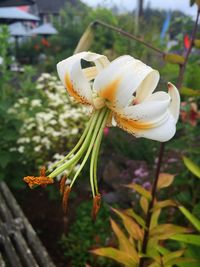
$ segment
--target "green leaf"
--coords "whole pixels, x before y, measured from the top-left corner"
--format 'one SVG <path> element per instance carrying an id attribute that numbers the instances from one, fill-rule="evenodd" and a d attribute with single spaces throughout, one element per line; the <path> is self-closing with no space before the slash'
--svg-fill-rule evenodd
<path id="1" fill-rule="evenodd" d="M 152 229 L 158 225 L 158 221 L 161 211 L 161 209 L 157 209 L 157 210 L 153 212 L 150 225 L 150 229 Z"/>
<path id="2" fill-rule="evenodd" d="M 147 214 L 149 204 L 147 199 L 146 198 L 142 196 L 140 199 L 140 205 L 145 214 Z"/>
<path id="3" fill-rule="evenodd" d="M 153 238 L 155 238 L 159 240 L 163 240 L 167 239 L 173 235 L 176 234 L 181 233 L 185 233 L 190 232 L 190 229 L 183 227 L 172 224 L 161 224 L 159 225 L 158 225 L 152 229 L 151 229 L 150 233 L 150 237 Z"/>
<path id="4" fill-rule="evenodd" d="M 140 224 L 144 229 L 145 227 L 145 222 L 142 217 L 141 217 L 137 214 L 131 209 L 127 209 L 126 211 L 125 209 L 125 213 L 129 216 L 135 219 L 138 224 Z"/>
<path id="5" fill-rule="evenodd" d="M 131 236 L 136 240 L 142 240 L 143 238 L 143 231 L 133 219 L 124 213 L 120 211 L 113 208 L 112 209 L 122 220 L 125 227 L 127 231 L 130 235 Z"/>
<path id="6" fill-rule="evenodd" d="M 180 257 L 182 258 L 173 259 L 169 261 L 168 260 L 167 266 L 175 266 L 173 265 L 181 266 L 182 263 L 190 263 L 197 262 L 197 260 L 190 258 Z"/>
<path id="7" fill-rule="evenodd" d="M 194 5 L 195 1 L 196 0 L 190 0 L 190 6 Z"/>
<path id="8" fill-rule="evenodd" d="M 199 232 L 200 230 L 200 220 L 199 220 L 189 211 L 184 207 L 183 206 L 179 206 L 179 209 L 191 223 Z"/>
<path id="9" fill-rule="evenodd" d="M 200 237 L 199 235 L 185 234 L 177 234 L 170 237 L 171 241 L 172 240 L 180 241 L 188 244 L 192 244 L 195 245 L 200 246 Z"/>
<path id="10" fill-rule="evenodd" d="M 110 247 L 106 247 L 108 248 L 101 248 L 93 250 L 91 252 L 97 255 L 110 258 L 122 264 L 127 266 L 128 267 L 136 267 L 137 265 L 134 261 L 132 257 L 124 252 L 121 251 L 117 249 Z"/>
<path id="11" fill-rule="evenodd" d="M 128 254 L 129 255 L 131 255 L 135 263 L 138 263 L 139 261 L 139 257 L 133 245 L 126 236 L 116 223 L 111 219 L 111 225 L 114 232 L 118 239 L 120 251 L 122 251 Z"/>
<path id="12" fill-rule="evenodd" d="M 158 245 L 157 248 L 158 252 L 163 255 L 169 254 L 171 252 L 169 250 L 164 247 L 160 245 Z"/>
<path id="13" fill-rule="evenodd" d="M 178 204 L 176 201 L 168 199 L 169 200 L 159 201 L 154 204 L 154 205 L 153 211 L 157 211 L 155 210 L 160 209 L 171 206 L 175 207 L 179 205 Z"/>
<path id="14" fill-rule="evenodd" d="M 200 48 L 200 40 L 199 39 L 195 39 L 197 40 L 194 40 L 194 44 L 196 48 Z"/>
<path id="15" fill-rule="evenodd" d="M 174 175 L 166 173 L 161 173 L 159 176 L 159 178 L 157 186 L 157 190 L 159 190 L 159 189 L 167 187 L 171 185 L 172 182 L 173 184 L 174 179 Z"/>
<path id="16" fill-rule="evenodd" d="M 169 63 L 174 64 L 176 64 L 183 65 L 185 61 L 185 58 L 184 57 L 177 54 L 174 54 L 170 53 L 172 54 L 167 54 L 164 56 L 164 60 Z"/>
<path id="17" fill-rule="evenodd" d="M 200 90 L 193 89 L 185 87 L 182 87 L 180 90 L 180 94 L 182 95 L 194 97 L 200 96 Z"/>
<path id="18" fill-rule="evenodd" d="M 151 200 L 152 196 L 151 197 L 151 193 L 141 186 L 137 184 L 132 183 L 132 184 L 127 185 L 125 186 L 134 190 L 140 194 L 141 195 L 145 197 L 146 199 Z"/>
<path id="19" fill-rule="evenodd" d="M 167 265 L 170 261 L 181 257 L 185 251 L 185 249 L 181 249 L 183 250 L 179 250 L 174 252 L 170 252 L 169 254 L 164 256 L 163 259 L 163 263 Z"/>
<path id="20" fill-rule="evenodd" d="M 183 160 L 185 165 L 193 174 L 199 178 L 200 178 L 200 168 L 188 158 L 187 157 L 183 157 Z"/>

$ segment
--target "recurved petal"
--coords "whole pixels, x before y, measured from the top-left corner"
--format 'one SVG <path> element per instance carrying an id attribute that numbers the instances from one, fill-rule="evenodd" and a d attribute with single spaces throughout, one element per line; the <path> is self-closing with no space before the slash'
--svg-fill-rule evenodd
<path id="1" fill-rule="evenodd" d="M 156 71 L 140 61 L 133 58 L 129 56 L 123 56 L 114 61 L 107 67 L 98 74 L 94 82 L 94 91 L 96 91 L 98 95 L 106 101 L 109 106 L 121 108 L 127 105 L 133 97 L 134 92 L 143 85 L 148 87 L 149 92 L 152 92 L 157 84 L 159 77 Z"/>
<path id="2" fill-rule="evenodd" d="M 179 117 L 180 109 L 180 95 L 178 90 L 173 84 L 169 82 L 168 85 L 168 92 L 171 98 L 170 110 L 173 116 L 174 116 L 175 122 L 177 122 Z"/>
<path id="3" fill-rule="evenodd" d="M 74 97 L 78 101 L 82 103 L 92 104 L 92 89 L 89 80 L 94 79 L 100 70 L 109 64 L 108 60 L 105 56 L 89 52 L 81 52 L 66 59 L 58 63 L 57 66 L 58 75 L 68 91 L 70 95 Z M 81 65 L 81 60 L 85 60 L 89 62 L 93 62 L 96 66 L 83 69 Z"/>
<path id="4" fill-rule="evenodd" d="M 142 137 L 153 140 L 163 142 L 165 142 L 169 140 L 174 136 L 176 129 L 176 124 L 174 118 L 171 114 L 172 113 L 167 113 L 169 114 L 166 114 L 160 118 L 160 123 L 156 122 L 155 123 L 151 122 L 145 122 L 129 120 L 122 118 L 118 117 L 114 117 L 119 127 L 137 137 Z"/>
<path id="5" fill-rule="evenodd" d="M 156 87 L 159 81 L 160 76 L 158 71 L 156 70 L 151 69 L 147 69 L 150 68 L 150 67 L 147 66 L 148 68 L 146 68 L 146 72 L 148 72 L 148 73 L 143 80 L 139 86 L 136 91 L 136 97 L 135 101 L 138 103 L 140 103 L 146 99 L 152 94 Z"/>
<path id="6" fill-rule="evenodd" d="M 113 111 L 119 115 L 121 117 L 127 118 L 127 119 L 136 121 L 145 122 L 154 122 L 159 121 L 161 117 L 165 115 L 168 110 L 170 103 L 170 98 L 169 94 L 160 91 L 153 94 L 149 97 L 143 102 L 135 105 L 124 107 L 126 108 L 118 109 L 113 109 Z"/>

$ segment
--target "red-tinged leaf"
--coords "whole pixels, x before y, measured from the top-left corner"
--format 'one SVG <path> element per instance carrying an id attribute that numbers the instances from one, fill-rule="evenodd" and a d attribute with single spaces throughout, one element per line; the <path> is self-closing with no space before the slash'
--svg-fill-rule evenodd
<path id="1" fill-rule="evenodd" d="M 126 214 L 134 219 L 135 219 L 136 222 L 141 226 L 143 227 L 141 228 L 145 228 L 145 223 L 144 219 L 137 214 L 131 209 L 128 209 L 124 211 L 125 213 Z"/>
<path id="2" fill-rule="evenodd" d="M 176 64 L 183 65 L 185 61 L 185 58 L 183 56 L 176 54 L 169 53 L 171 54 L 167 54 L 164 56 L 164 60 L 169 63 L 174 64 Z"/>
<path id="3" fill-rule="evenodd" d="M 118 210 L 114 209 L 112 209 L 122 220 L 125 227 L 127 231 L 133 239 L 138 240 L 142 240 L 143 238 L 143 231 L 135 221 L 130 217 L 124 213 Z"/>
<path id="4" fill-rule="evenodd" d="M 152 229 L 151 229 L 150 233 L 150 237 L 153 238 L 160 240 L 164 240 L 170 238 L 172 235 L 182 233 L 187 233 L 191 232 L 191 230 L 187 228 L 179 226 L 172 224 L 162 224 L 158 225 Z"/>
<path id="5" fill-rule="evenodd" d="M 155 210 L 160 209 L 171 206 L 172 207 L 177 207 L 178 205 L 178 203 L 176 201 L 168 199 L 169 200 L 160 201 L 156 202 L 153 208 L 153 211 L 157 211 Z"/>
<path id="6" fill-rule="evenodd" d="M 174 179 L 174 175 L 166 173 L 161 173 L 159 176 L 159 178 L 157 186 L 157 190 L 159 190 L 159 189 L 167 187 L 171 185 L 172 182 L 173 184 Z"/>
<path id="7" fill-rule="evenodd" d="M 191 223 L 199 232 L 200 230 L 200 220 L 196 218 L 193 214 L 184 207 L 183 206 L 179 206 L 179 209 Z"/>
<path id="8" fill-rule="evenodd" d="M 171 240 L 175 240 L 180 242 L 184 242 L 185 243 L 194 245 L 199 246 L 200 246 L 200 235 L 186 234 L 177 234 L 170 237 Z"/>
<path id="9" fill-rule="evenodd" d="M 188 158 L 187 157 L 183 157 L 183 160 L 185 165 L 196 177 L 200 178 L 200 167 L 198 166 Z"/>
<path id="10" fill-rule="evenodd" d="M 124 252 L 121 251 L 117 249 L 110 247 L 106 247 L 108 248 L 101 248 L 93 250 L 91 252 L 97 255 L 110 258 L 128 267 L 134 267 L 138 266 L 134 261 L 132 257 Z"/>
<path id="11" fill-rule="evenodd" d="M 147 214 L 149 204 L 147 199 L 146 198 L 142 196 L 140 199 L 140 205 L 145 214 Z"/>
<path id="12" fill-rule="evenodd" d="M 118 239 L 120 251 L 122 251 L 128 254 L 129 255 L 131 255 L 135 263 L 138 263 L 139 261 L 139 257 L 133 245 L 126 236 L 116 223 L 111 218 L 111 225 L 114 232 Z"/>
<path id="13" fill-rule="evenodd" d="M 127 185 L 125 186 L 134 190 L 140 194 L 141 195 L 145 197 L 146 199 L 151 200 L 152 197 L 150 192 L 148 191 L 143 187 L 141 185 L 132 183 L 132 184 Z"/>
<path id="14" fill-rule="evenodd" d="M 185 249 L 181 249 L 183 250 L 174 251 L 176 252 L 170 252 L 167 256 L 166 254 L 163 258 L 163 263 L 167 265 L 168 263 L 169 262 L 174 259 L 180 258 L 184 253 L 185 251 Z"/>

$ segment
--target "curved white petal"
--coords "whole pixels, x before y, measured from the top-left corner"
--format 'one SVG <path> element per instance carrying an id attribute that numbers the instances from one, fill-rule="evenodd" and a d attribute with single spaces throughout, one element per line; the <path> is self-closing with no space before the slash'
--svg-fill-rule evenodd
<path id="1" fill-rule="evenodd" d="M 109 106 L 120 108 L 127 106 L 130 101 L 133 97 L 133 93 L 138 89 L 140 91 L 141 85 L 145 87 L 142 91 L 147 90 L 148 92 L 147 96 L 154 90 L 159 78 L 158 72 L 154 70 L 150 67 L 140 61 L 133 58 L 129 56 L 121 57 L 114 61 L 98 74 L 94 82 L 94 89 L 101 98 L 104 98 L 108 105 Z M 148 85 L 148 91 L 146 88 Z"/>
<path id="2" fill-rule="evenodd" d="M 167 93 L 163 92 L 157 92 L 153 94 L 147 99 L 141 103 L 132 106 L 128 106 L 122 109 L 113 109 L 114 112 L 120 116 L 130 120 L 145 122 L 152 122 L 159 121 L 161 117 L 165 115 L 165 113 L 169 111 L 168 110 L 170 103 L 170 97 Z"/>
<path id="3" fill-rule="evenodd" d="M 168 92 L 171 97 L 171 99 L 170 110 L 173 116 L 174 116 L 175 122 L 177 122 L 179 117 L 180 109 L 180 95 L 178 90 L 172 83 L 168 83 Z"/>
<path id="4" fill-rule="evenodd" d="M 105 56 L 89 52 L 81 52 L 66 59 L 62 61 L 57 64 L 57 68 L 58 74 L 61 80 L 67 89 L 70 95 L 74 97 L 78 102 L 92 104 L 92 90 L 91 86 L 89 82 L 90 80 L 95 78 L 98 73 L 101 69 L 106 67 L 109 63 L 108 59 Z M 82 59 L 94 63 L 96 67 L 91 67 L 84 70 L 82 69 L 81 62 Z"/>
<path id="5" fill-rule="evenodd" d="M 145 122 L 129 120 L 123 118 L 117 117 L 115 117 L 118 126 L 124 130 L 132 134 L 137 137 L 141 137 L 162 142 L 165 142 L 169 140 L 174 136 L 176 129 L 176 124 L 174 118 L 171 114 L 171 113 L 167 112 L 167 113 L 160 117 L 160 120 L 154 123 L 155 122 Z"/>
<path id="6" fill-rule="evenodd" d="M 144 79 L 139 86 L 136 91 L 136 97 L 135 101 L 138 103 L 142 102 L 143 101 L 151 95 L 155 89 L 159 81 L 160 77 L 159 72 L 156 70 L 152 70 Z"/>
<path id="7" fill-rule="evenodd" d="M 146 130 L 141 131 L 143 130 L 137 132 L 135 136 L 138 137 L 142 137 L 153 140 L 162 142 L 166 142 L 170 140 L 175 134 L 176 130 L 176 123 L 173 116 L 170 113 L 170 115 L 166 121 L 160 125 L 156 127 Z"/>

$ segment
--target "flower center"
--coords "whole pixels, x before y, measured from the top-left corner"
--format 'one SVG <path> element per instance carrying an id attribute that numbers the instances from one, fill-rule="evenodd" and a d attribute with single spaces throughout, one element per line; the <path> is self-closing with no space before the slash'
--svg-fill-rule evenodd
<path id="1" fill-rule="evenodd" d="M 67 170 L 68 170 L 68 173 L 73 171 L 74 166 L 80 163 L 79 167 L 72 179 L 70 186 L 71 189 L 73 185 L 87 161 L 90 156 L 90 182 L 92 190 L 93 198 L 98 195 L 99 195 L 97 183 L 97 163 L 100 146 L 103 134 L 104 127 L 106 126 L 110 112 L 107 107 L 103 107 L 103 108 L 95 110 L 90 119 L 85 130 L 82 135 L 80 139 L 76 145 L 72 150 L 65 158 L 54 165 L 53 168 L 58 167 L 48 175 L 49 178 L 53 178 Z"/>

